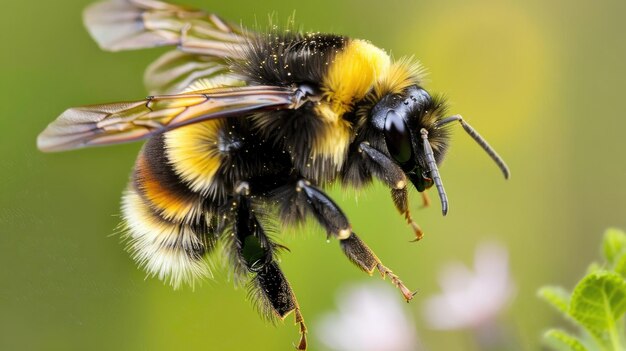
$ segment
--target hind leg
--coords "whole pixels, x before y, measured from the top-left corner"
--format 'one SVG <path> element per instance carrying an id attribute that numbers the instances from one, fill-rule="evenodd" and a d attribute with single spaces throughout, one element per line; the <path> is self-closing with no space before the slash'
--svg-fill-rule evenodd
<path id="1" fill-rule="evenodd" d="M 280 269 L 275 259 L 276 252 L 280 247 L 267 236 L 260 221 L 255 213 L 255 209 L 250 196 L 250 191 L 248 183 L 242 181 L 237 188 L 237 193 L 231 209 L 233 213 L 232 239 L 234 264 L 237 270 L 243 271 L 252 276 L 251 285 L 253 297 L 257 299 L 261 312 L 270 317 L 275 316 L 283 320 L 293 311 L 295 316 L 295 323 L 299 325 L 301 337 L 296 349 L 301 350 L 306 350 L 306 326 L 294 293 L 284 274 Z"/>

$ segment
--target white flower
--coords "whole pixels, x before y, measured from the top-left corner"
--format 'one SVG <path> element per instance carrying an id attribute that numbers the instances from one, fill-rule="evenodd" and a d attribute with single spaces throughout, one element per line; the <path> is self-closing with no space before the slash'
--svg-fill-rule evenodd
<path id="1" fill-rule="evenodd" d="M 343 351 L 414 351 L 419 350 L 415 325 L 408 313 L 408 308 L 396 291 L 390 287 L 377 283 L 367 283 L 349 287 L 339 293 L 337 301 L 338 311 L 323 316 L 318 324 L 314 329 L 317 337 L 325 346 L 332 350 Z"/>
<path id="2" fill-rule="evenodd" d="M 477 330 L 494 323 L 499 313 L 508 305 L 514 294 L 514 284 L 509 276 L 508 257 L 506 249 L 496 244 L 481 244 L 476 250 L 474 268 L 475 272 L 472 272 L 462 264 L 458 263 L 451 264 L 443 270 L 440 276 L 440 284 L 442 288 L 442 293 L 428 299 L 425 304 L 425 318 L 432 328 L 445 330 L 471 328 Z"/>

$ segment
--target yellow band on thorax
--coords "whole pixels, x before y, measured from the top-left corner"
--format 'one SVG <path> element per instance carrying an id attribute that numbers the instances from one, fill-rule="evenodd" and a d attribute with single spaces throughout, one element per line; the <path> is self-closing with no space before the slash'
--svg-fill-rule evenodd
<path id="1" fill-rule="evenodd" d="M 383 50 L 364 40 L 350 40 L 342 51 L 338 52 L 334 60 L 330 65 L 326 78 L 322 85 L 322 89 L 326 99 L 330 102 L 332 110 L 340 116 L 347 112 L 351 111 L 354 103 L 362 99 L 372 88 L 380 78 L 386 74 L 390 66 L 391 62 L 389 55 Z"/>

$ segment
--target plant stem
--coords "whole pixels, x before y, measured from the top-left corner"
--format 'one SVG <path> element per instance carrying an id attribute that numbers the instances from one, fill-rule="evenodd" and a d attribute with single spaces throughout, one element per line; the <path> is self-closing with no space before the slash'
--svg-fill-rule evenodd
<path id="1" fill-rule="evenodd" d="M 613 350 L 619 351 L 623 349 L 621 345 L 620 339 L 619 335 L 615 326 L 615 323 L 611 322 L 609 326 L 610 337 L 611 339 L 611 343 L 613 347 Z"/>
<path id="2" fill-rule="evenodd" d="M 613 319 L 612 311 L 609 305 L 609 301 L 607 296 L 603 290 L 605 308 L 607 313 L 609 317 L 607 321 L 608 323 L 608 329 L 611 341 L 612 346 L 614 351 L 619 351 L 623 350 L 621 344 L 620 336 L 616 327 L 616 320 Z"/>

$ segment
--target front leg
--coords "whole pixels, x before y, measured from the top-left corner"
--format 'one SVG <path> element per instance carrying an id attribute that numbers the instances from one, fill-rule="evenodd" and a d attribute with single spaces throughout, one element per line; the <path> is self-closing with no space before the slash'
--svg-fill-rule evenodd
<path id="1" fill-rule="evenodd" d="M 408 191 L 407 187 L 408 183 L 406 176 L 402 169 L 392 160 L 376 149 L 370 146 L 368 142 L 364 142 L 359 145 L 359 150 L 369 162 L 370 166 L 370 170 L 373 174 L 387 185 L 391 190 L 392 199 L 397 210 L 404 215 L 407 222 L 412 228 L 416 237 L 414 241 L 419 241 L 423 236 L 423 232 L 420 226 L 413 220 L 409 210 L 408 197 Z M 429 202 L 427 196 L 423 194 L 423 201 L 425 207 Z"/>
<path id="2" fill-rule="evenodd" d="M 411 300 L 414 295 L 393 272 L 382 264 L 382 263 L 372 250 L 353 232 L 346 216 L 334 201 L 320 189 L 315 187 L 305 180 L 300 180 L 297 184 L 297 192 L 304 195 L 309 210 L 323 227 L 327 230 L 328 236 L 333 236 L 340 240 L 340 245 L 347 258 L 365 272 L 371 275 L 376 268 L 384 279 L 388 275 L 393 283 L 400 290 L 407 302 Z"/>

